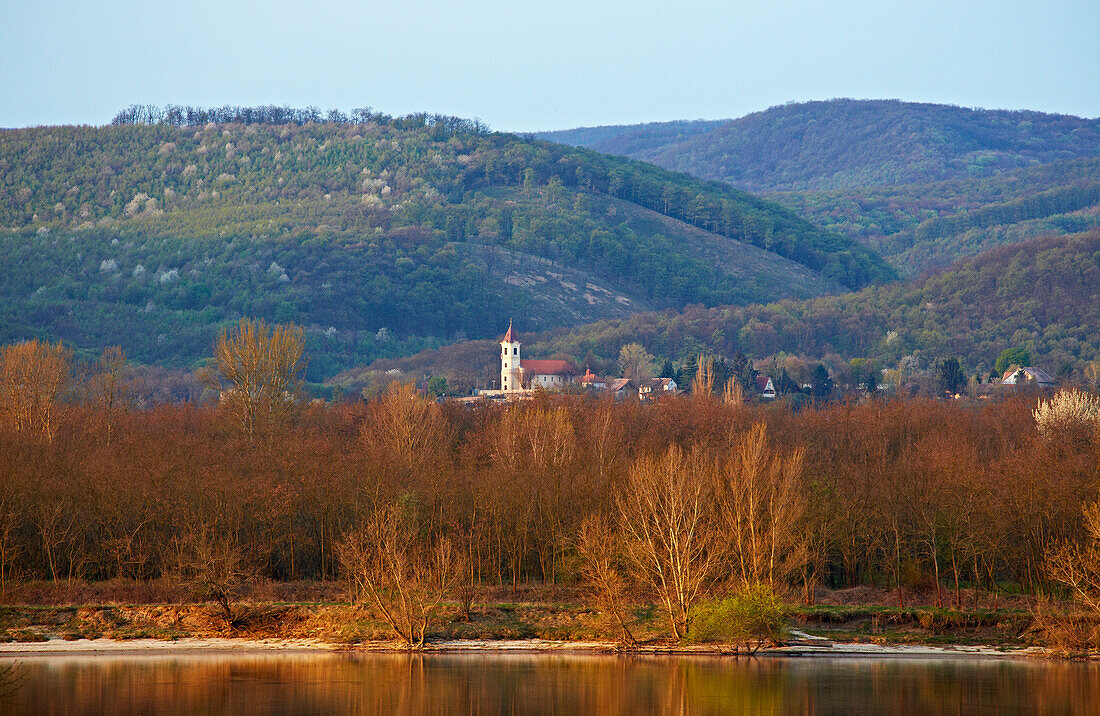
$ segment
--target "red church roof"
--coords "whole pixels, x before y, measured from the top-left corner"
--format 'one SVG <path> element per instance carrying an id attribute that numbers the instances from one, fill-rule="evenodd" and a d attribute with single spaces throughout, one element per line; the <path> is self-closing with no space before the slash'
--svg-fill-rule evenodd
<path id="1" fill-rule="evenodd" d="M 568 362 L 564 360 L 555 360 L 529 359 L 527 360 L 521 360 L 521 366 L 526 374 L 531 375 L 556 375 L 571 376 L 577 373 Z"/>

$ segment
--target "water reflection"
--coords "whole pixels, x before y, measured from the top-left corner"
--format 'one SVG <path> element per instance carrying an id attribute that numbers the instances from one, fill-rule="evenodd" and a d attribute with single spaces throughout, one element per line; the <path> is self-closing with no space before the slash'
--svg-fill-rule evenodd
<path id="1" fill-rule="evenodd" d="M 19 661 L 20 688 L 0 702 L 0 713 L 80 714 L 105 713 L 251 713 L 280 714 L 319 713 L 386 714 L 611 714 L 1008 713 L 1089 713 L 1100 709 L 1100 668 L 1089 664 L 1007 660 L 843 659 L 775 659 L 735 660 L 700 657 L 618 657 L 559 655 L 282 655 L 115 656 L 30 658 Z"/>

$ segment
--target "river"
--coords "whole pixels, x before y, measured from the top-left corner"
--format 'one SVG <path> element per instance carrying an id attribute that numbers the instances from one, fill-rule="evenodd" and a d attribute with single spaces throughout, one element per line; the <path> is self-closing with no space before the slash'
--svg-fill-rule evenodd
<path id="1" fill-rule="evenodd" d="M 1100 665 L 1036 660 L 981 658 L 756 658 L 617 656 L 549 654 L 406 655 L 402 654 L 281 654 L 114 655 L 29 657 L 1 663 L 14 665 L 0 701 L 0 713 L 27 714 L 173 713 L 294 714 L 815 714 L 1100 714 Z"/>

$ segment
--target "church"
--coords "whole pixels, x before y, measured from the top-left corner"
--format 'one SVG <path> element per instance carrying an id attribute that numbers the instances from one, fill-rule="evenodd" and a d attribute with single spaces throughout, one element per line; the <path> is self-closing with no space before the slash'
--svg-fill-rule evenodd
<path id="1" fill-rule="evenodd" d="M 578 373 L 567 360 L 556 360 L 522 359 L 520 342 L 510 320 L 508 330 L 500 341 L 501 349 L 501 391 L 482 391 L 482 393 L 519 394 L 539 389 L 548 390 L 561 389 L 572 382 Z"/>
<path id="2" fill-rule="evenodd" d="M 633 398 L 645 401 L 654 400 L 664 395 L 673 395 L 679 392 L 677 384 L 670 378 L 656 378 L 639 381 L 623 378 L 607 380 L 586 371 L 582 377 L 570 361 L 551 359 L 523 359 L 518 335 L 510 321 L 508 329 L 500 341 L 500 353 L 501 367 L 500 390 L 476 390 L 477 397 L 516 399 L 530 396 L 540 390 L 562 390 L 570 388 L 591 393 L 609 392 L 617 399 Z"/>

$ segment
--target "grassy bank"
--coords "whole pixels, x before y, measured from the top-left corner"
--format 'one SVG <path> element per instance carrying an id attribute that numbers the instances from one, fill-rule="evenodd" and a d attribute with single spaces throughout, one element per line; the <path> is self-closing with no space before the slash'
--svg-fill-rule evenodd
<path id="1" fill-rule="evenodd" d="M 170 583 L 121 583 L 27 584 L 9 593 L 0 609 L 0 642 L 25 642 L 106 638 L 119 640 L 227 637 L 247 639 L 310 639 L 337 645 L 363 645 L 394 640 L 389 627 L 371 609 L 346 602 L 337 585 L 326 583 L 265 584 L 235 606 L 232 626 L 216 605 L 189 603 L 181 599 Z M 948 609 L 921 602 L 921 594 L 909 594 L 910 607 L 889 606 L 890 592 L 862 589 L 819 592 L 817 606 L 790 606 L 787 629 L 832 641 L 889 645 L 983 645 L 1013 649 L 1042 643 L 1032 630 L 1033 614 L 1022 600 L 995 600 L 991 595 L 969 594 L 973 608 Z M 559 641 L 616 641 L 619 632 L 612 618 L 589 604 L 584 594 L 577 589 L 532 587 L 520 589 L 486 588 L 467 616 L 456 603 L 447 603 L 429 634 L 429 641 L 537 639 Z M 665 616 L 655 605 L 639 602 L 630 607 L 631 628 L 641 647 L 669 645 Z M 994 609 L 987 605 L 996 601 L 1004 605 Z"/>

